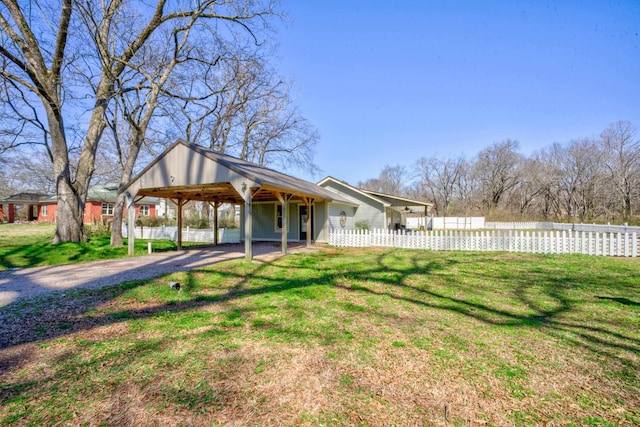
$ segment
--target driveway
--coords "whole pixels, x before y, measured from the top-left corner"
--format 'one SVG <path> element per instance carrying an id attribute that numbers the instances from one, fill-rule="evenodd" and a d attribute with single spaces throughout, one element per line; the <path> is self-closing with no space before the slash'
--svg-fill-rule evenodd
<path id="1" fill-rule="evenodd" d="M 130 280 L 144 280 L 179 271 L 184 271 L 232 259 L 244 258 L 244 245 L 235 244 L 210 247 L 157 253 L 141 256 L 85 263 L 58 266 L 15 269 L 0 271 L 0 308 L 8 305 L 20 299 L 36 296 L 44 293 L 79 288 L 96 288 L 118 284 Z M 281 256 L 280 245 L 271 243 L 254 243 L 253 248 L 254 260 L 263 262 L 272 260 Z M 295 246 L 289 245 L 289 253 L 309 250 L 303 246 Z"/>

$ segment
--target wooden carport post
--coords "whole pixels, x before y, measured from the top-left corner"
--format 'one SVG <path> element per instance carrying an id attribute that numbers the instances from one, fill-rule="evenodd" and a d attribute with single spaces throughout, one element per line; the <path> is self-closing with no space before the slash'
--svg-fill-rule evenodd
<path id="1" fill-rule="evenodd" d="M 252 197 L 251 190 L 244 185 L 242 189 L 244 202 L 244 227 L 245 249 L 245 257 L 246 261 L 252 261 Z"/>
<path id="2" fill-rule="evenodd" d="M 133 197 L 127 193 L 125 197 L 126 197 L 127 209 L 127 226 L 128 248 L 128 255 L 133 256 L 135 252 L 135 205 Z"/>
<path id="3" fill-rule="evenodd" d="M 281 251 L 283 254 L 287 254 L 288 250 L 287 235 L 288 237 L 288 228 L 287 226 L 289 221 L 288 218 L 288 202 L 290 197 L 285 193 L 275 192 L 276 195 L 282 206 L 282 210 L 281 245 Z"/>
<path id="4" fill-rule="evenodd" d="M 311 235 L 313 231 L 311 226 L 312 222 L 312 212 L 311 208 L 314 200 L 312 198 L 304 197 L 302 199 L 307 208 L 306 228 L 307 232 L 306 233 L 306 246 L 311 248 L 311 240 L 312 236 Z"/>
<path id="5" fill-rule="evenodd" d="M 178 208 L 177 227 L 177 249 L 178 251 L 182 250 L 182 235 L 183 213 L 182 209 L 187 200 L 180 198 L 179 198 L 176 203 Z"/>
<path id="6" fill-rule="evenodd" d="M 220 204 L 220 203 L 217 197 L 214 200 L 213 206 L 214 210 L 214 245 L 216 246 L 219 244 L 218 239 L 218 211 Z"/>

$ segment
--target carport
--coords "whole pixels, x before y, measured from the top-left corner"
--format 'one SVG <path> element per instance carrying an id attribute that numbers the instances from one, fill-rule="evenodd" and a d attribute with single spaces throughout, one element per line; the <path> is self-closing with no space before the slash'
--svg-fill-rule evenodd
<path id="1" fill-rule="evenodd" d="M 322 201 L 342 200 L 339 195 L 315 184 L 242 160 L 179 140 L 150 164 L 126 186 L 129 247 L 129 254 L 133 254 L 135 213 L 134 204 L 140 198 L 149 196 L 170 199 L 177 207 L 178 236 L 177 240 L 178 250 L 182 249 L 182 209 L 186 202 L 193 200 L 209 203 L 214 207 L 214 241 L 217 245 L 218 224 L 217 217 L 218 207 L 224 203 L 237 204 L 241 206 L 241 234 L 244 238 L 246 260 L 252 260 L 252 229 L 253 225 L 252 204 L 258 201 L 279 202 L 283 207 L 282 253 L 287 253 L 287 205 L 293 201 L 305 203 L 309 213 L 313 204 Z M 312 238 L 311 233 L 306 233 L 307 245 L 311 245 Z M 311 230 L 311 215 L 307 215 L 307 229 Z"/>

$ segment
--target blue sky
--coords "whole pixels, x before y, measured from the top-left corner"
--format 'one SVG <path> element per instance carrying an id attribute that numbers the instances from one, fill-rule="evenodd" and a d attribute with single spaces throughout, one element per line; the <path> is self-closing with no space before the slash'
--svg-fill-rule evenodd
<path id="1" fill-rule="evenodd" d="M 490 144 L 509 138 L 519 141 L 522 153 L 527 154 L 556 142 L 599 135 L 613 121 L 628 120 L 640 128 L 640 1 L 403 1 L 319 1 L 288 0 L 282 4 L 291 22 L 279 30 L 279 72 L 294 79 L 297 105 L 321 134 L 315 160 L 324 173 L 354 184 L 377 176 L 384 165 L 408 165 L 421 156 L 473 155 Z"/>

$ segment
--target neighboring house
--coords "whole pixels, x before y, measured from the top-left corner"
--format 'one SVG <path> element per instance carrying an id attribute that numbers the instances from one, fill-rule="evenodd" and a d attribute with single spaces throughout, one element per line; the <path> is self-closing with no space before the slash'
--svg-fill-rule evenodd
<path id="1" fill-rule="evenodd" d="M 33 193 L 21 193 L 9 197 L 0 201 L 0 221 L 12 223 L 16 221 L 16 206 L 27 207 L 26 221 L 49 222 L 55 222 L 57 207 L 57 197 L 53 196 Z M 117 194 L 117 186 L 109 185 L 96 185 L 89 188 L 85 207 L 84 224 L 100 223 L 107 224 L 112 220 Z M 136 202 L 136 216 L 156 217 L 156 210 L 157 200 L 147 198 Z M 2 207 L 6 204 L 6 210 Z"/>
<path id="2" fill-rule="evenodd" d="M 359 228 L 392 230 L 405 229 L 407 215 L 428 217 L 431 204 L 406 198 L 356 188 L 344 182 L 329 176 L 318 183 L 318 185 L 335 192 L 352 202 L 353 206 L 334 203 L 329 204 L 329 216 L 331 229 L 352 229 Z"/>
<path id="3" fill-rule="evenodd" d="M 85 206 L 84 224 L 99 223 L 108 223 L 112 221 L 117 194 L 117 186 L 113 185 L 96 185 L 90 187 L 88 193 Z M 139 201 L 135 204 L 136 213 L 136 217 L 143 216 L 155 218 L 158 200 L 146 198 Z"/>
<path id="4" fill-rule="evenodd" d="M 47 207 L 52 197 L 47 194 L 23 192 L 8 197 L 0 200 L 0 222 L 4 222 L 13 223 L 17 220 L 38 221 L 44 211 L 45 217 L 48 213 Z"/>

